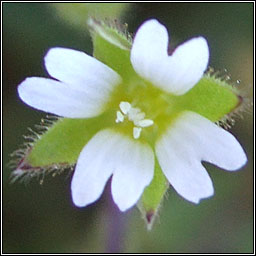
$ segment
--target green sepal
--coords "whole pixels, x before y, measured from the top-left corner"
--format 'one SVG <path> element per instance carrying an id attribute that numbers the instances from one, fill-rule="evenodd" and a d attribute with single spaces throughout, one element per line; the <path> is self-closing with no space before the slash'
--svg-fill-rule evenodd
<path id="1" fill-rule="evenodd" d="M 138 204 L 138 207 L 142 215 L 142 216 L 146 223 L 148 230 L 150 230 L 151 229 L 155 219 L 160 207 L 160 205 L 169 186 L 169 184 L 164 175 L 162 171 L 156 158 L 155 159 L 155 163 L 154 176 L 152 181 L 149 186 L 145 188 L 144 192 Z"/>
<path id="2" fill-rule="evenodd" d="M 91 32 L 93 43 L 93 53 L 94 57 L 113 69 L 121 76 L 124 82 L 128 83 L 132 80 L 137 78 L 137 75 L 134 70 L 131 64 L 130 59 L 130 50 L 132 43 L 129 35 L 125 32 L 120 31 L 114 27 L 98 21 L 91 19 L 88 22 Z"/>
<path id="3" fill-rule="evenodd" d="M 223 80 L 210 75 L 206 74 L 193 88 L 184 95 L 176 98 L 177 107 L 181 110 L 189 110 L 197 113 L 205 117 L 214 122 L 216 122 L 220 120 L 224 117 L 231 112 L 236 109 L 240 103 L 240 99 L 237 93 L 232 86 Z"/>
<path id="4" fill-rule="evenodd" d="M 60 119 L 55 123 L 42 135 L 32 145 L 31 149 L 27 155 L 25 160 L 27 165 L 34 167 L 42 167 L 51 165 L 56 164 L 72 164 L 76 163 L 78 157 L 81 151 L 86 144 L 93 136 L 96 133 L 100 130 L 111 125 L 110 120 L 113 120 L 114 117 L 109 117 L 109 114 L 105 114 L 100 116 L 96 118 L 84 119 L 74 119 L 64 118 Z"/>

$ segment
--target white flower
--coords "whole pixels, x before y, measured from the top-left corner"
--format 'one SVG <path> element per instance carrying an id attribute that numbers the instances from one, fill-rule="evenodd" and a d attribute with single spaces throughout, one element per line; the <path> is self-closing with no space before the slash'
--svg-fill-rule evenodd
<path id="1" fill-rule="evenodd" d="M 125 211 L 134 205 L 140 198 L 145 188 L 152 180 L 154 172 L 154 160 L 156 155 L 163 172 L 170 183 L 181 196 L 194 203 L 198 203 L 202 199 L 213 195 L 214 191 L 212 181 L 200 161 L 207 161 L 224 169 L 232 171 L 239 169 L 246 163 L 247 159 L 241 146 L 234 136 L 199 114 L 189 111 L 182 112 L 171 122 L 165 130 L 155 141 L 155 152 L 149 143 L 142 139 L 143 134 L 157 129 L 160 125 L 157 121 L 157 115 L 152 113 L 158 107 L 157 103 L 149 102 L 150 111 L 143 110 L 133 102 L 122 98 L 115 110 L 116 117 L 113 121 L 113 127 L 98 132 L 87 144 L 80 153 L 74 173 L 71 186 L 73 202 L 77 206 L 82 207 L 92 203 L 100 197 L 108 180 L 112 176 L 111 186 L 113 199 L 121 211 Z M 19 85 L 18 92 L 21 99 L 32 107 L 61 116 L 71 118 L 89 118 L 97 116 L 105 111 L 115 89 L 122 85 L 122 78 L 113 70 L 104 64 L 82 52 L 61 48 L 51 48 L 45 58 L 45 66 L 50 76 L 57 80 L 36 77 L 28 78 Z M 207 42 L 204 38 L 200 37 L 189 40 L 178 47 L 170 57 L 167 53 L 168 41 L 168 34 L 165 27 L 155 20 L 149 20 L 138 29 L 131 50 L 131 63 L 136 73 L 145 81 L 164 93 L 180 96 L 190 90 L 201 78 L 208 65 L 209 53 Z M 146 101 L 141 94 L 140 102 Z"/>

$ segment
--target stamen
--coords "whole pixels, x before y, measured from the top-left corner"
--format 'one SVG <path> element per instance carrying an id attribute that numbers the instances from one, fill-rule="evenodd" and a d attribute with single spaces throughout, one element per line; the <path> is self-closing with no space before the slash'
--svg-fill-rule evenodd
<path id="1" fill-rule="evenodd" d="M 144 118 L 145 117 L 145 113 L 141 112 L 142 111 L 138 108 L 134 108 L 132 107 L 128 113 L 128 117 L 130 121 L 140 120 Z"/>
<path id="2" fill-rule="evenodd" d="M 141 127 L 134 127 L 133 130 L 133 135 L 134 139 L 138 139 L 140 136 L 142 129 Z"/>
<path id="3" fill-rule="evenodd" d="M 116 116 L 117 114 L 116 123 L 118 123 L 125 121 L 124 120 L 124 115 L 119 111 L 117 111 Z"/>
<path id="4" fill-rule="evenodd" d="M 131 107 L 131 104 L 128 102 L 126 102 L 122 101 L 119 106 L 120 108 L 124 115 L 125 113 L 125 115 L 130 111 Z"/>
<path id="5" fill-rule="evenodd" d="M 140 110 L 142 109 L 138 108 L 132 107 L 130 103 L 125 101 L 121 101 L 119 105 L 121 111 L 118 110 L 116 113 L 117 118 L 115 119 L 116 123 L 124 122 L 125 117 L 126 118 L 134 124 L 133 131 L 133 135 L 134 139 L 138 139 L 140 137 L 142 130 L 142 128 L 145 128 L 153 125 L 154 123 L 154 121 L 150 119 L 144 119 L 145 117 L 145 113 Z"/>
<path id="6" fill-rule="evenodd" d="M 144 119 L 137 122 L 138 127 L 139 126 L 145 128 L 143 127 L 148 127 L 153 125 L 154 123 L 154 121 L 150 119 Z"/>
<path id="7" fill-rule="evenodd" d="M 143 112 L 141 112 L 139 113 L 132 117 L 134 118 L 130 121 L 134 121 L 132 122 L 137 126 L 138 126 L 138 122 L 144 119 L 145 117 L 145 113 Z"/>

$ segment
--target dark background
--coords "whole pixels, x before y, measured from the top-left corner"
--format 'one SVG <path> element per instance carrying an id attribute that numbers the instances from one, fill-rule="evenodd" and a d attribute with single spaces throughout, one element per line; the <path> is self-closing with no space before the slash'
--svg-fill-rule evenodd
<path id="1" fill-rule="evenodd" d="M 246 152 L 249 160 L 247 166 L 238 172 L 228 173 L 207 164 L 207 168 L 215 186 L 215 196 L 198 205 L 194 205 L 182 199 L 171 188 L 160 212 L 152 231 L 148 232 L 138 210 L 134 208 L 122 214 L 113 206 L 109 191 L 96 203 L 86 208 L 79 209 L 73 206 L 70 194 L 70 177 L 67 173 L 56 177 L 47 176 L 41 186 L 38 180 L 31 180 L 28 184 L 20 183 L 10 184 L 9 176 L 12 170 L 6 166 L 10 159 L 9 154 L 19 147 L 24 141 L 22 136 L 29 133 L 26 127 L 33 127 L 46 114 L 28 107 L 19 100 L 16 89 L 18 84 L 27 76 L 47 76 L 43 66 L 43 56 L 50 47 L 63 46 L 81 50 L 92 55 L 92 46 L 89 34 L 84 25 L 74 20 L 86 17 L 88 11 L 93 13 L 93 4 L 84 11 L 78 6 L 74 8 L 74 15 L 59 14 L 52 3 L 3 3 L 3 208 L 3 253 L 37 253 L 106 252 L 114 248 L 119 252 L 142 253 L 251 253 L 253 249 L 253 119 L 252 110 L 243 114 L 243 119 L 238 117 L 231 131 L 239 140 Z M 137 27 L 145 20 L 154 17 L 167 26 L 173 46 L 196 35 L 206 36 L 210 46 L 210 65 L 220 72 L 227 68 L 234 82 L 241 79 L 239 87 L 248 98 L 252 98 L 253 74 L 253 3 L 139 3 L 123 6 L 115 14 L 111 13 L 113 6 L 107 3 L 100 11 L 101 16 L 110 16 L 128 24 L 130 32 L 135 32 Z M 120 232 L 120 239 L 115 238 L 116 232 Z"/>

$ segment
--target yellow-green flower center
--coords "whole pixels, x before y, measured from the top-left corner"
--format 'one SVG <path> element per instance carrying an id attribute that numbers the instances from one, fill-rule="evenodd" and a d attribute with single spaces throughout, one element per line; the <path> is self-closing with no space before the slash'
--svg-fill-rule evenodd
<path id="1" fill-rule="evenodd" d="M 137 79 L 124 84 L 119 85 L 116 89 L 111 98 L 110 107 L 115 113 L 114 121 L 116 122 L 115 128 L 120 131 L 136 139 L 142 138 L 154 142 L 157 137 L 168 127 L 172 119 L 179 111 L 175 105 L 177 97 L 169 94 L 154 86 L 138 77 Z"/>

